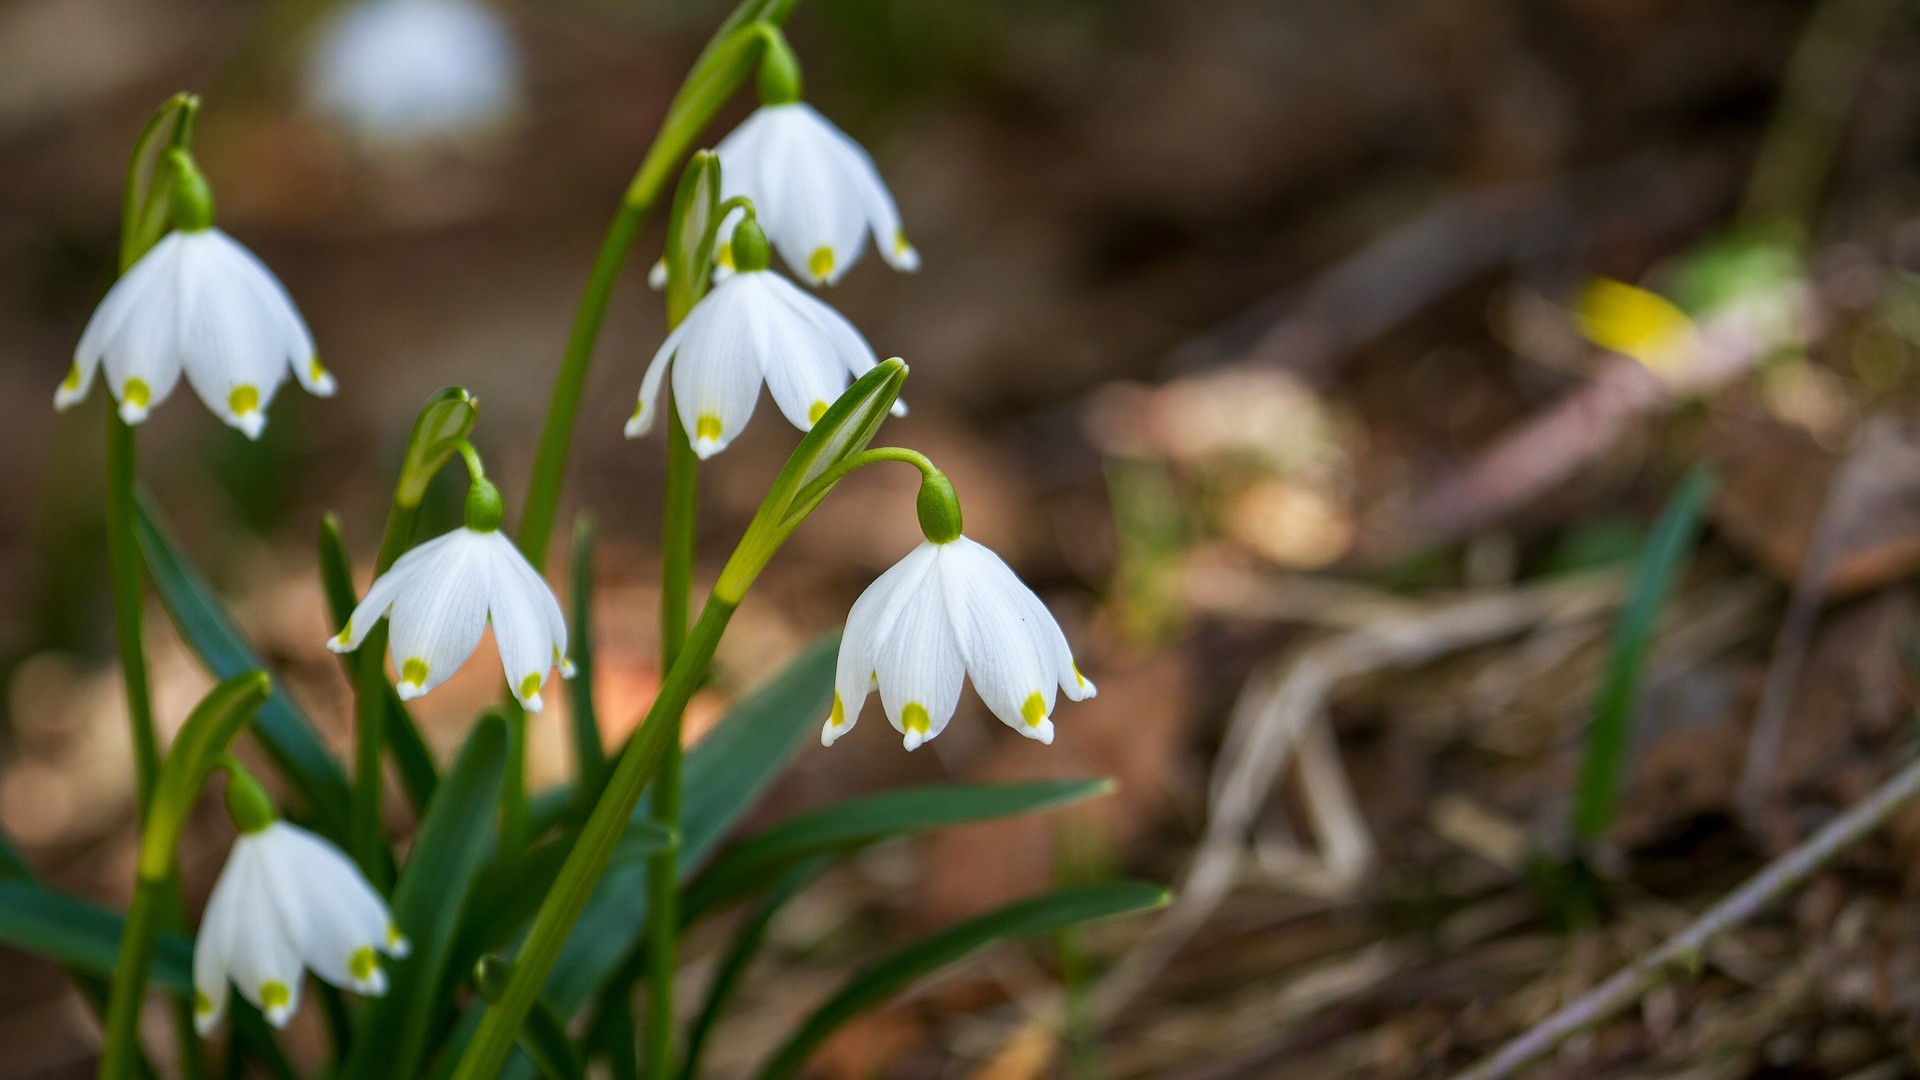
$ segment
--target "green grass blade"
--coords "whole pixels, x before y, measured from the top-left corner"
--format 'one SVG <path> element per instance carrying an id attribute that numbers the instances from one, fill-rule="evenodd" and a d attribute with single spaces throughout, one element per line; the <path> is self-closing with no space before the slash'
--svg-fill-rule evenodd
<path id="1" fill-rule="evenodd" d="M 994 784 L 942 784 L 900 788 L 842 802 L 786 821 L 735 845 L 689 885 L 682 909 L 687 923 L 715 907 L 751 894 L 796 862 L 818 853 L 845 853 L 873 843 L 921 832 L 1057 808 L 1112 791 L 1110 780 L 1078 779 Z"/>
<path id="2" fill-rule="evenodd" d="M 386 721 L 382 726 L 387 748 L 391 754 L 404 791 L 416 817 L 424 817 L 439 780 L 438 768 L 408 707 L 388 683 Z M 343 627 L 359 599 L 352 582 L 351 561 L 336 519 L 329 513 L 323 517 L 319 537 L 319 566 L 333 628 Z M 351 660 L 342 657 L 350 681 L 353 677 Z"/>
<path id="3" fill-rule="evenodd" d="M 1636 560 L 1619 620 L 1615 627 L 1587 734 L 1584 755 L 1577 783 L 1573 821 L 1577 836 L 1590 842 L 1603 835 L 1612 822 L 1620 773 L 1649 657 L 1667 597 L 1695 549 L 1716 482 L 1710 470 L 1702 466 L 1689 471 L 1667 503 Z"/>
<path id="4" fill-rule="evenodd" d="M 138 540 L 154 585 L 181 637 L 216 678 L 228 678 L 248 671 L 265 669 L 265 665 L 240 633 L 218 598 L 172 542 L 144 497 L 138 501 Z M 349 794 L 345 774 L 278 682 L 254 719 L 254 732 L 274 765 L 306 803 L 314 828 L 336 842 L 346 842 Z"/>
<path id="5" fill-rule="evenodd" d="M 505 774 L 509 735 L 505 718 L 491 710 L 475 725 L 428 809 L 392 896 L 393 919 L 412 943 L 412 955 L 394 965 L 388 996 L 368 1002 L 356 1051 L 343 1076 L 365 1078 L 415 1075 L 426 1054 L 430 1028 L 442 1003 L 438 997 L 468 897 L 495 839 L 496 814 Z"/>
<path id="6" fill-rule="evenodd" d="M 996 941 L 1048 933 L 1076 924 L 1162 906 L 1169 898 L 1164 888 L 1140 882 L 1122 881 L 1067 888 L 1009 905 L 916 942 L 853 977 L 801 1024 L 758 1073 L 759 1080 L 784 1080 L 798 1074 L 816 1048 L 838 1028 L 918 980 Z"/>
<path id="7" fill-rule="evenodd" d="M 44 956 L 71 970 L 97 976 L 110 976 L 116 961 L 124 920 L 117 912 L 25 880 L 0 880 L 0 941 L 23 951 Z M 191 944 L 176 934 L 161 933 L 149 975 L 156 986 L 178 993 L 191 993 Z"/>

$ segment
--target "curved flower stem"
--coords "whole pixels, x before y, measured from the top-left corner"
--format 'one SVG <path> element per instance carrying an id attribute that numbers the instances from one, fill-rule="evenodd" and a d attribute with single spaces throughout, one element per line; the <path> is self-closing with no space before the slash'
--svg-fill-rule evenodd
<path id="1" fill-rule="evenodd" d="M 161 923 L 169 906 L 174 880 L 171 875 L 157 878 L 139 877 L 122 932 L 121 945 L 113 970 L 105 1028 L 106 1033 L 98 1075 L 103 1080 L 121 1080 L 133 1076 L 138 1055 L 138 1014 L 143 1000 L 146 977 L 158 939 Z M 181 1047 L 183 1060 L 196 1058 L 194 1042 Z"/>
<path id="2" fill-rule="evenodd" d="M 943 475 L 930 459 L 920 452 L 905 447 L 878 447 L 864 450 L 848 456 L 807 485 L 796 498 L 796 502 L 804 504 L 817 493 L 830 488 L 851 473 L 867 466 L 884 462 L 898 462 L 912 465 L 921 472 L 923 479 L 932 479 Z"/>
<path id="3" fill-rule="evenodd" d="M 640 228 L 705 126 L 750 72 L 766 39 L 757 24 L 780 24 L 795 0 L 743 0 L 707 47 L 681 87 L 660 130 L 627 189 L 604 238 L 576 311 L 566 347 L 561 359 L 536 452 L 517 540 L 524 554 L 536 568 L 543 568 L 557 510 L 574 427 L 595 345 L 616 282 Z"/>
<path id="4" fill-rule="evenodd" d="M 650 857 L 648 868 L 648 899 L 645 930 L 648 995 L 641 1061 L 643 1077 L 660 1080 L 671 1075 L 674 1044 L 674 980 L 677 964 L 679 856 L 682 750 L 682 709 L 662 719 L 669 728 L 659 771 L 653 782 L 651 817 L 677 839 Z M 661 625 L 661 671 L 671 671 L 685 647 L 697 518 L 697 460 L 685 431 L 668 411 L 668 465 L 663 523 Z"/>

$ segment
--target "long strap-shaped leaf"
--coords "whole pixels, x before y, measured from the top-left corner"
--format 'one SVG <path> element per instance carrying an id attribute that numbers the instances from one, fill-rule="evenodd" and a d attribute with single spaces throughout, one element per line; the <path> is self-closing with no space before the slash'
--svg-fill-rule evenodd
<path id="1" fill-rule="evenodd" d="M 48 958 L 74 971 L 103 976 L 112 974 L 125 921 L 120 914 L 109 909 L 26 880 L 0 880 L 0 942 Z M 154 984 L 168 991 L 191 993 L 191 944 L 175 934 L 161 933 L 150 972 Z"/>
<path id="2" fill-rule="evenodd" d="M 787 866 L 818 853 L 849 850 L 891 838 L 1063 806 L 1109 792 L 1113 786 L 1110 780 L 1079 779 L 989 784 L 944 784 L 906 787 L 841 802 L 788 820 L 744 841 L 727 852 L 688 886 L 682 914 L 688 922 L 716 906 L 755 892 Z"/>
<path id="3" fill-rule="evenodd" d="M 841 1026 L 921 978 L 995 941 L 1051 932 L 1071 925 L 1161 906 L 1169 896 L 1163 888 L 1141 882 L 1121 881 L 1063 889 L 1004 907 L 916 942 L 852 978 L 819 1008 L 787 1040 L 758 1073 L 759 1080 L 784 1080 L 797 1074 L 820 1043 Z"/>
<path id="4" fill-rule="evenodd" d="M 426 1055 L 429 1030 L 440 1004 L 439 995 L 463 909 L 495 837 L 495 819 L 505 772 L 509 735 L 505 720 L 498 712 L 490 711 L 476 724 L 430 804 L 392 897 L 393 918 L 414 946 L 412 956 L 396 965 L 389 995 L 368 1002 L 353 1054 L 341 1076 L 359 1078 L 415 1075 Z"/>
<path id="5" fill-rule="evenodd" d="M 266 667 L 241 634 L 218 598 L 171 540 L 146 499 L 139 499 L 138 539 L 150 574 L 170 617 L 189 647 L 218 679 Z M 255 734 L 277 768 L 305 801 L 316 829 L 337 842 L 346 842 L 349 797 L 345 774 L 278 682 L 254 719 Z"/>

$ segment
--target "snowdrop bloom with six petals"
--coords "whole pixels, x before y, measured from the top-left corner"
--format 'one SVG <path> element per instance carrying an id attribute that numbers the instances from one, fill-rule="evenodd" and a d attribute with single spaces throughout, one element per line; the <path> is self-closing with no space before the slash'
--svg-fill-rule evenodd
<path id="1" fill-rule="evenodd" d="M 383 995 L 388 984 L 378 956 L 405 957 L 409 944 L 394 925 L 385 904 L 345 854 L 314 834 L 283 821 L 271 820 L 262 827 L 241 833 L 210 896 L 194 949 L 195 1026 L 204 1035 L 220 1022 L 227 1008 L 230 982 L 276 1026 L 284 1026 L 298 1006 L 302 971 L 309 970 L 328 983 L 366 995 Z"/>
<path id="2" fill-rule="evenodd" d="M 312 108 L 355 135 L 368 150 L 399 153 L 446 144 L 472 143 L 504 129 L 521 102 L 519 53 L 512 37 L 493 10 L 471 0 L 367 0 L 347 10 L 325 34 L 312 58 L 305 91 Z"/>
<path id="3" fill-rule="evenodd" d="M 172 392 L 183 372 L 196 393 L 218 417 L 256 440 L 265 428 L 265 411 L 290 369 L 305 389 L 323 398 L 334 393 L 335 381 L 318 360 L 310 333 L 283 286 L 254 255 L 222 231 L 209 227 L 179 229 L 166 235 L 113 285 L 92 316 L 80 340 L 70 372 L 56 392 L 55 406 L 63 410 L 84 399 L 102 366 L 123 420 L 137 425 Z"/>
<path id="4" fill-rule="evenodd" d="M 469 658 L 490 623 L 511 691 L 530 713 L 542 711 L 540 691 L 549 670 L 557 666 L 563 676 L 572 676 L 566 621 L 551 589 L 511 540 L 498 530 L 498 494 L 483 480 L 492 502 L 490 520 L 477 518 L 470 495 L 466 525 L 408 551 L 374 582 L 341 631 L 327 643 L 332 652 L 343 653 L 356 649 L 383 615 L 391 620 L 390 654 L 399 673 L 397 691 L 402 700 L 413 700 L 441 684 Z"/>
<path id="5" fill-rule="evenodd" d="M 1074 702 L 1093 697 L 1097 689 L 1079 673 L 1062 630 L 1044 605 L 993 551 L 960 535 L 945 543 L 926 541 L 871 584 L 851 609 L 839 651 L 832 709 L 821 736 L 828 746 L 852 728 L 869 693 L 877 688 L 886 714 L 911 751 L 941 733 L 957 706 L 963 674 L 969 675 L 986 706 L 1009 727 L 1038 742 L 1052 743 L 1056 688 Z"/>
<path id="6" fill-rule="evenodd" d="M 798 100 L 762 106 L 715 147 L 721 163 L 721 198 L 744 196 L 752 201 L 771 241 L 789 267 L 815 284 L 834 284 L 859 258 L 869 233 L 882 255 L 898 271 L 918 270 L 920 257 L 903 232 L 899 212 L 869 153 L 807 103 Z M 740 219 L 737 212 L 721 233 L 722 243 Z"/>
<path id="7" fill-rule="evenodd" d="M 742 223 L 730 248 L 739 271 L 716 284 L 660 346 L 644 375 L 635 411 L 624 428 L 629 439 L 645 434 L 654 422 L 661 382 L 671 364 L 675 407 L 696 453 L 704 460 L 725 448 L 745 426 L 754 410 L 763 381 L 786 418 L 802 431 L 809 430 L 852 380 L 877 366 L 876 355 L 857 329 L 841 314 L 766 267 L 766 238 L 755 222 Z"/>

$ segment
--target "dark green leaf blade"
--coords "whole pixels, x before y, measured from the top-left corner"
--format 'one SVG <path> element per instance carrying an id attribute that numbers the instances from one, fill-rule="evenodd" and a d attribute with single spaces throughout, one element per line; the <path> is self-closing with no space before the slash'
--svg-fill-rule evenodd
<path id="1" fill-rule="evenodd" d="M 0 940 L 22 950 L 49 958 L 74 971 L 109 977 L 114 967 L 124 923 L 121 915 L 104 907 L 66 895 L 28 880 L 0 880 Z M 179 993 L 191 993 L 191 944 L 175 934 L 161 933 L 150 974 L 155 985 Z"/>
<path id="2" fill-rule="evenodd" d="M 428 809 L 392 897 L 393 919 L 412 944 L 412 955 L 394 965 L 389 995 L 368 1003 L 354 1055 L 343 1075 L 349 1077 L 412 1076 L 425 1056 L 430 1025 L 440 1002 L 436 1000 L 469 894 L 490 849 L 495 842 L 496 813 L 505 776 L 509 735 L 504 716 L 489 710 L 474 727 Z"/>
<path id="3" fill-rule="evenodd" d="M 737 899 L 761 887 L 789 865 L 815 854 L 848 851 L 889 838 L 1060 807 L 1112 791 L 1110 780 L 1078 779 L 992 784 L 940 784 L 900 788 L 841 802 L 781 823 L 734 846 L 688 886 L 683 906 L 684 919 L 689 922 L 716 906 Z"/>
<path id="4" fill-rule="evenodd" d="M 1162 888 L 1142 882 L 1122 881 L 1067 888 L 1009 905 L 913 943 L 850 979 L 794 1032 L 758 1073 L 759 1080 L 782 1080 L 797 1074 L 820 1043 L 842 1025 L 919 979 L 993 942 L 1055 931 L 1071 925 L 1165 905 L 1169 894 Z"/>
<path id="5" fill-rule="evenodd" d="M 218 679 L 266 667 L 246 642 L 219 600 L 170 539 L 145 498 L 139 500 L 138 538 L 150 575 L 170 617 L 188 646 Z M 253 721 L 256 735 L 276 767 L 306 802 L 316 829 L 338 843 L 346 840 L 349 796 L 345 774 L 278 682 Z"/>

